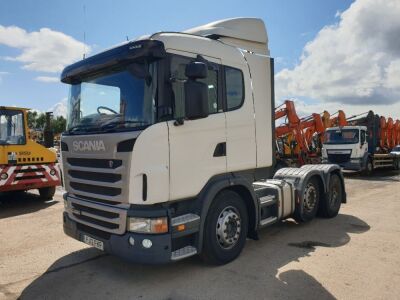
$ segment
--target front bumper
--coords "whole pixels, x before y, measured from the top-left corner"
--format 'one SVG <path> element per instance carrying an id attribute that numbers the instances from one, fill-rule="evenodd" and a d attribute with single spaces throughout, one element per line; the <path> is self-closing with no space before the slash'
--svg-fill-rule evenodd
<path id="1" fill-rule="evenodd" d="M 64 198 L 66 209 L 63 215 L 63 222 L 64 232 L 69 236 L 80 241 L 84 241 L 84 235 L 88 236 L 96 240 L 103 242 L 105 252 L 115 255 L 132 262 L 148 264 L 159 264 L 166 263 L 182 259 L 197 254 L 197 244 L 200 225 L 200 216 L 188 212 L 175 216 L 172 209 L 159 207 L 139 206 L 131 206 L 126 209 L 118 208 L 111 208 L 107 205 L 102 205 L 95 202 L 74 198 L 65 193 Z M 167 216 L 169 225 L 168 233 L 162 234 L 147 234 L 128 232 L 125 225 L 128 217 L 142 217 L 147 218 Z M 110 222 L 119 223 L 118 228 L 114 229 L 108 229 L 104 226 L 99 226 L 98 220 L 102 220 L 103 225 L 107 215 L 112 211 L 114 219 L 110 219 Z M 142 245 L 144 239 L 151 240 L 151 247 L 147 248 Z M 114 218 L 118 211 L 118 219 Z M 182 231 L 177 229 L 183 227 Z"/>
<path id="2" fill-rule="evenodd" d="M 85 225 L 80 224 L 69 218 L 68 214 L 64 211 L 63 218 L 63 226 L 65 234 L 79 241 L 83 241 L 83 236 L 86 235 L 103 242 L 104 246 L 104 251 L 108 253 L 122 258 L 129 261 L 137 263 L 154 264 L 159 264 L 166 263 L 171 261 L 171 234 L 153 235 L 149 235 L 133 233 L 128 232 L 122 235 L 110 234 L 96 230 Z M 152 242 L 152 247 L 148 249 L 143 247 L 142 244 L 143 239 L 150 239 Z M 132 245 L 128 242 L 130 237 L 134 239 L 134 245 Z"/>
<path id="3" fill-rule="evenodd" d="M 336 164 L 338 165 L 345 170 L 358 171 L 364 170 L 363 169 L 363 167 L 362 160 L 353 160 L 346 162 L 339 162 L 341 163 L 335 162 L 331 162 L 326 159 L 324 159 L 323 158 L 322 163 L 329 164 Z"/>

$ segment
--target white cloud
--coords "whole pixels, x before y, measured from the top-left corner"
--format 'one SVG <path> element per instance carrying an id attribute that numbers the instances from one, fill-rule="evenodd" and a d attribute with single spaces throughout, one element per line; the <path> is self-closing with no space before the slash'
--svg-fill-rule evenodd
<path id="1" fill-rule="evenodd" d="M 17 61 L 23 63 L 23 68 L 27 70 L 49 72 L 60 72 L 67 65 L 82 58 L 83 52 L 90 53 L 90 47 L 72 37 L 60 32 L 52 30 L 48 28 L 43 28 L 38 31 L 28 32 L 21 28 L 14 26 L 5 27 L 0 24 L 0 44 L 21 50 L 21 53 L 15 57 L 6 57 L 5 60 Z"/>
<path id="2" fill-rule="evenodd" d="M 58 77 L 48 76 L 39 76 L 35 78 L 35 80 L 48 83 L 60 82 L 60 79 Z"/>
<path id="3" fill-rule="evenodd" d="M 391 115 L 400 119 L 400 0 L 358 0 L 338 15 L 339 20 L 337 24 L 327 26 L 320 30 L 316 37 L 305 46 L 299 64 L 292 69 L 284 69 L 276 75 L 276 83 L 277 99 L 304 97 L 323 102 L 320 108 L 329 106 L 338 107 L 346 106 L 350 111 L 365 111 L 374 107 L 377 113 Z"/>
<path id="4" fill-rule="evenodd" d="M 64 98 L 59 102 L 52 106 L 48 111 L 49 111 L 53 112 L 53 116 L 55 117 L 62 116 L 65 118 L 67 117 L 67 98 Z"/>

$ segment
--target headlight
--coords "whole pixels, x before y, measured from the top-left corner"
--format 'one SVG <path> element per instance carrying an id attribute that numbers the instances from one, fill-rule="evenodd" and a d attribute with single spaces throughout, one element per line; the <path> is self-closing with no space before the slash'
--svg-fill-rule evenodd
<path id="1" fill-rule="evenodd" d="M 56 173 L 57 172 L 53 169 L 52 170 L 51 168 L 50 173 L 53 177 Z"/>
<path id="2" fill-rule="evenodd" d="M 146 233 L 151 234 L 164 233 L 168 232 L 168 224 L 167 217 L 153 218 L 144 218 L 130 217 L 132 218 L 128 218 L 128 231 L 140 233 Z"/>
<path id="3" fill-rule="evenodd" d="M 8 178 L 8 174 L 6 173 L 1 173 L 0 178 L 2 180 L 6 180 Z"/>

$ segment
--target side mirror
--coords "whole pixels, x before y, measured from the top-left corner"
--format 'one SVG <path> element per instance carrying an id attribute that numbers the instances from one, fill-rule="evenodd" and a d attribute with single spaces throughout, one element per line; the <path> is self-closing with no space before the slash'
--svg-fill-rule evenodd
<path id="1" fill-rule="evenodd" d="M 195 81 L 198 79 L 202 79 L 207 77 L 207 67 L 205 63 L 199 62 L 192 62 L 187 65 L 185 70 L 185 74 L 188 79 L 184 84 L 185 102 L 185 117 L 190 120 L 204 118 L 209 115 L 208 96 L 208 87 L 206 83 Z"/>

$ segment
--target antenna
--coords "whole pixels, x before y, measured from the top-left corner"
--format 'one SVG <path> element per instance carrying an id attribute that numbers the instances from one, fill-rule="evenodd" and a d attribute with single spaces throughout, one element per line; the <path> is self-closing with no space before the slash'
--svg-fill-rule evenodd
<path id="1" fill-rule="evenodd" d="M 83 4 L 83 38 L 84 42 L 83 47 L 83 59 L 85 59 L 86 55 L 86 6 L 87 5 Z"/>

